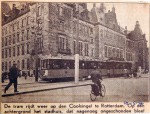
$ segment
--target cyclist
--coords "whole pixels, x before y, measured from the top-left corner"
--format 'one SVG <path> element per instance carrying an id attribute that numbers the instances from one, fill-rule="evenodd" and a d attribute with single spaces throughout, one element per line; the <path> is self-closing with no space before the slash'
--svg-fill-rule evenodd
<path id="1" fill-rule="evenodd" d="M 99 87 L 99 91 L 101 92 L 101 86 L 102 88 L 100 80 L 103 80 L 101 75 L 100 72 L 101 71 L 98 71 L 96 66 L 94 66 L 93 69 L 94 69 L 91 73 L 90 75 L 91 77 L 92 82 L 98 85 Z M 100 92 L 101 97 L 102 95 Z"/>

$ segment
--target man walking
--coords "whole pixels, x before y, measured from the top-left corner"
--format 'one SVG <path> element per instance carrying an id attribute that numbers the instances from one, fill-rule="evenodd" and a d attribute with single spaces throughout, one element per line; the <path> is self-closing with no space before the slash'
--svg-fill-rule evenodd
<path id="1" fill-rule="evenodd" d="M 14 92 L 18 92 L 17 89 L 17 79 L 19 75 L 19 71 L 16 65 L 16 63 L 13 63 L 13 65 L 9 70 L 9 82 L 7 86 L 5 87 L 4 92 L 5 94 L 6 92 L 12 84 L 13 82 L 14 86 Z"/>

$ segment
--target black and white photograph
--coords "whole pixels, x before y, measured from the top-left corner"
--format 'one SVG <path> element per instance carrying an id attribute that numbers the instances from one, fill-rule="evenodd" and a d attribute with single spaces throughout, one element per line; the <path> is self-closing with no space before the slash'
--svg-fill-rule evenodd
<path id="1" fill-rule="evenodd" d="M 149 92 L 149 44 L 150 8 L 148 3 L 144 3 L 96 2 L 91 3 L 81 2 L 44 2 L 2 1 L 1 4 L 1 69 L 1 103 L 71 103 L 85 102 L 123 102 L 127 101 L 144 102 L 148 102 Z"/>

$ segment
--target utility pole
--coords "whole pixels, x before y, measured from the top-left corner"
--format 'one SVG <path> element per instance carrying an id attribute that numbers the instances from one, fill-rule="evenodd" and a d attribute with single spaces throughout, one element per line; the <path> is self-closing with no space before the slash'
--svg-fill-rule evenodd
<path id="1" fill-rule="evenodd" d="M 78 83 L 79 81 L 79 5 L 77 2 L 78 7 L 77 12 L 77 32 L 76 45 L 75 59 L 75 83 Z"/>

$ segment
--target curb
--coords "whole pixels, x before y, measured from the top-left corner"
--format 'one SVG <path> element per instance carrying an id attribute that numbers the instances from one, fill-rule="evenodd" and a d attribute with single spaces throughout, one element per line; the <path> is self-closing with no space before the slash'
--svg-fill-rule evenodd
<path id="1" fill-rule="evenodd" d="M 52 90 L 61 89 L 74 87 L 85 86 L 92 85 L 90 84 L 86 84 L 82 85 L 76 85 L 63 87 L 52 88 L 44 89 L 34 90 L 21 92 L 16 93 L 4 94 L 3 93 L 2 97 L 6 97 L 11 96 L 23 94 L 34 93 L 39 92 Z"/>

